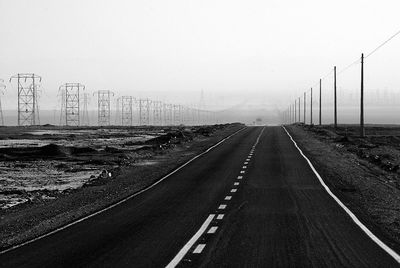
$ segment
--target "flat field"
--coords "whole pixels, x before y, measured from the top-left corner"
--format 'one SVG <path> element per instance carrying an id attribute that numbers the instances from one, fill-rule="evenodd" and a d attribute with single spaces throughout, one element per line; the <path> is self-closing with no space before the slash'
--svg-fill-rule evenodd
<path id="1" fill-rule="evenodd" d="M 26 128 L 6 127 L 0 128 L 0 248 L 6 248 L 49 231 L 94 212 L 144 188 L 167 173 L 228 135 L 242 128 L 241 124 L 220 125 L 187 127 L 183 126 L 151 127 L 114 127 L 98 128 L 92 127 L 82 128 L 32 127 Z"/>

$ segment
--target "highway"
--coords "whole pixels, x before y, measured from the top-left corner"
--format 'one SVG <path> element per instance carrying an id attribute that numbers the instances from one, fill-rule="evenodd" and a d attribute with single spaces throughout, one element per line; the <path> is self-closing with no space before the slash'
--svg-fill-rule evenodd
<path id="1" fill-rule="evenodd" d="M 0 255 L 0 267 L 235 267 L 400 267 L 399 263 L 361 228 L 327 191 L 282 127 L 249 127 L 234 135 L 145 192 L 95 216 L 46 237 Z"/>

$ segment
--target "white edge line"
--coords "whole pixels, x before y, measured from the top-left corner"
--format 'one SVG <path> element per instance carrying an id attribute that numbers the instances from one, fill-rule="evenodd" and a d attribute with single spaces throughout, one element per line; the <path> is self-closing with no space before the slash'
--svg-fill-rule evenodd
<path id="1" fill-rule="evenodd" d="M 0 255 L 16 249 L 36 241 L 51 235 L 68 228 L 76 224 L 93 217 L 101 213 L 109 210 L 149 190 L 169 177 L 187 165 L 210 151 L 222 143 L 243 130 L 247 128 L 245 126 L 227 137 L 223 138 L 223 139 L 207 149 L 207 150 L 197 155 L 180 166 L 175 169 L 171 172 L 152 184 L 141 190 L 107 207 L 100 210 L 68 224 L 35 238 L 14 246 L 10 248 L 0 251 Z"/>
<path id="2" fill-rule="evenodd" d="M 167 268 L 172 268 L 177 266 L 182 259 L 201 236 L 206 230 L 213 219 L 215 215 L 216 214 L 210 214 L 198 231 L 195 234 L 185 245 L 178 253 L 170 262 L 166 267 Z"/>
<path id="3" fill-rule="evenodd" d="M 328 193 L 342 208 L 361 229 L 379 246 L 399 263 L 400 263 L 400 256 L 392 249 L 383 242 L 368 229 L 351 211 L 351 210 L 344 205 L 340 200 L 340 199 L 333 194 L 329 188 L 324 182 L 322 178 L 316 170 L 309 159 L 306 157 L 302 151 L 284 126 L 282 126 L 285 131 L 292 141 L 300 153 L 305 159 L 312 170 L 322 185 Z"/>

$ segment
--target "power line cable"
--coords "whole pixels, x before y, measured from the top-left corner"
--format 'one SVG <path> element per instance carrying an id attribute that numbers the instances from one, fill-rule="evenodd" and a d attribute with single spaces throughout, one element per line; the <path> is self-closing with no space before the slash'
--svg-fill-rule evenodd
<path id="1" fill-rule="evenodd" d="M 398 35 L 400 34 L 400 30 L 398 31 L 386 40 L 372 51 L 365 56 L 364 59 L 370 56 L 376 52 L 378 50 L 389 42 Z"/>

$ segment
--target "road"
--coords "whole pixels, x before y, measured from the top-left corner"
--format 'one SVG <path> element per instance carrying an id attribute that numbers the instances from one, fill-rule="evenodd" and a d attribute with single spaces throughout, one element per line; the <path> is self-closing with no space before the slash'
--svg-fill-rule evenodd
<path id="1" fill-rule="evenodd" d="M 326 191 L 283 129 L 279 127 L 248 127 L 197 159 L 149 190 L 111 209 L 47 237 L 0 255 L 0 267 L 164 267 L 168 265 L 182 267 L 400 267 L 396 260 L 375 243 L 350 217 Z"/>

